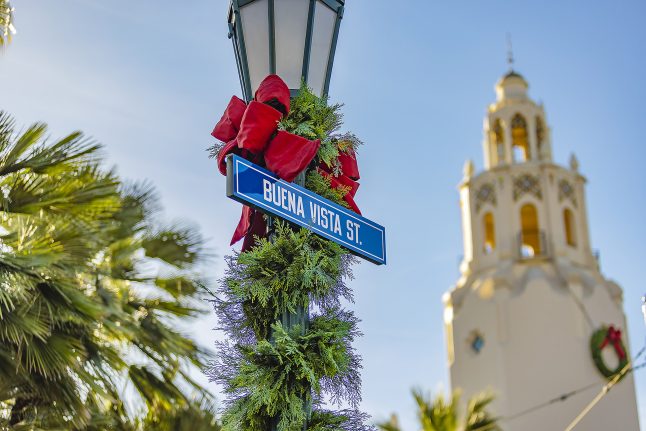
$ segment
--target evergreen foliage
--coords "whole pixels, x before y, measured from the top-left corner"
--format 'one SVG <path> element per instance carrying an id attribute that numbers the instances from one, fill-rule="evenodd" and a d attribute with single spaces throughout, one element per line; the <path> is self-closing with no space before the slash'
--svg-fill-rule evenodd
<path id="1" fill-rule="evenodd" d="M 262 239 L 250 250 L 227 258 L 228 269 L 214 303 L 221 327 L 229 338 L 217 344 L 218 358 L 209 371 L 212 379 L 224 386 L 227 397 L 222 418 L 223 431 L 267 431 L 274 425 L 281 431 L 300 431 L 304 429 L 319 431 L 362 431 L 371 428 L 365 424 L 367 416 L 356 409 L 360 400 L 360 359 L 352 347 L 352 341 L 360 335 L 354 315 L 342 307 L 342 300 L 352 302 L 352 292 L 344 282 L 352 277 L 350 266 L 357 260 L 337 244 L 322 238 L 305 229 L 298 229 L 284 222 L 276 222 L 272 240 Z M 341 123 L 340 105 L 328 105 L 326 99 L 317 97 L 307 87 L 302 87 L 299 95 L 292 100 L 290 114 L 279 123 L 279 128 L 309 139 L 320 139 L 322 144 L 315 160 L 335 167 L 339 152 L 354 149 L 360 142 L 352 134 L 336 135 Z M 306 188 L 340 204 L 347 188 L 331 189 L 329 180 L 312 169 L 306 177 Z M 280 317 L 286 311 L 295 312 L 299 306 L 309 306 L 310 322 L 306 327 L 296 325 L 288 329 L 281 324 Z M 345 405 L 350 408 L 336 411 L 324 409 L 326 402 L 339 406 Z"/>
<path id="2" fill-rule="evenodd" d="M 331 167 L 336 167 L 336 174 L 340 173 L 336 159 L 340 152 L 347 152 L 357 149 L 362 143 L 353 133 L 338 133 L 343 117 L 341 113 L 342 104 L 329 105 L 326 97 L 319 97 L 314 94 L 303 83 L 297 97 L 292 99 L 290 114 L 279 123 L 279 129 L 313 140 L 318 139 L 322 142 L 316 157 L 316 162 L 322 162 Z"/>
<path id="3" fill-rule="evenodd" d="M 158 199 L 150 185 L 124 185 L 114 173 L 103 168 L 98 145 L 77 132 L 53 143 L 45 140 L 46 126 L 38 123 L 17 134 L 10 116 L 0 113 L 0 429 L 145 430 L 143 421 L 133 420 L 133 413 L 125 410 L 122 389 L 124 382 L 140 394 L 143 413 L 148 422 L 196 408 L 189 395 L 190 391 L 205 392 L 188 374 L 187 364 L 203 368 L 207 353 L 175 328 L 175 322 L 200 315 L 196 300 L 205 289 L 193 266 L 204 257 L 203 241 L 196 229 L 179 224 L 165 226 L 155 217 L 159 211 Z"/>
<path id="4" fill-rule="evenodd" d="M 319 195 L 343 206 L 349 208 L 349 205 L 342 199 L 349 191 L 349 187 L 340 186 L 337 188 L 332 188 L 330 179 L 321 175 L 316 169 L 311 171 L 306 174 L 306 180 L 305 184 L 306 188 Z"/>

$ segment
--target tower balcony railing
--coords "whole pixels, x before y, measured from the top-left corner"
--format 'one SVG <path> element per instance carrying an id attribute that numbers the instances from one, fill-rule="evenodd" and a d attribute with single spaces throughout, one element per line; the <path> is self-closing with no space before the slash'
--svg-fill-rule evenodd
<path id="1" fill-rule="evenodd" d="M 545 231 L 541 230 L 524 230 L 518 233 L 517 249 L 518 253 L 518 258 L 521 260 L 549 257 L 550 250 L 548 246 L 548 243 Z"/>

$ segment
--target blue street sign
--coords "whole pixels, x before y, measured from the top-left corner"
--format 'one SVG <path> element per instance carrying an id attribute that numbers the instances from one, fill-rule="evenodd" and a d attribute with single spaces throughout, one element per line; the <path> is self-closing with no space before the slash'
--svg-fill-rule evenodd
<path id="1" fill-rule="evenodd" d="M 385 235 L 385 228 L 337 204 L 293 183 L 286 182 L 267 170 L 235 155 L 227 157 L 227 196 L 240 202 L 308 229 L 327 239 L 331 240 L 341 245 L 353 253 L 376 264 L 386 264 Z"/>

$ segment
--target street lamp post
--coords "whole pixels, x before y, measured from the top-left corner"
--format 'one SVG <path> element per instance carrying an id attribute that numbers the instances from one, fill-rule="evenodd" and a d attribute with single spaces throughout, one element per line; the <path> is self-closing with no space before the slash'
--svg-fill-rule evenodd
<path id="1" fill-rule="evenodd" d="M 329 87 L 337 39 L 344 8 L 344 0 L 232 0 L 228 13 L 229 36 L 232 40 L 244 99 L 249 102 L 260 83 L 267 75 L 277 74 L 285 81 L 290 89 L 292 96 L 296 94 L 303 80 L 318 96 L 327 95 Z"/>
<path id="2" fill-rule="evenodd" d="M 290 89 L 291 96 L 295 97 L 303 82 L 318 96 L 324 96 L 328 93 L 340 23 L 343 16 L 344 0 L 232 0 L 228 13 L 229 37 L 232 41 L 244 99 L 249 102 L 263 79 L 270 74 L 275 74 L 281 77 Z M 309 305 L 302 305 L 294 312 L 284 311 L 281 316 L 281 324 L 287 329 L 299 324 L 303 335 L 309 324 Z M 270 241 L 274 239 L 274 219 L 270 218 L 268 225 Z M 306 172 L 302 171 L 295 181 L 298 185 L 304 186 Z M 280 417 L 275 417 L 271 429 L 276 430 Z M 312 406 L 304 404 L 303 407 L 309 416 Z"/>

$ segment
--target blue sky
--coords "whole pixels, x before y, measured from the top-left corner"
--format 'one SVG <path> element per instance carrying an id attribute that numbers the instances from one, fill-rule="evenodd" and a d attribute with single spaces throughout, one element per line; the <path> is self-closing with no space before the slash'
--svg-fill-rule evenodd
<path id="1" fill-rule="evenodd" d="M 348 0 L 341 30 L 331 87 L 331 99 L 345 103 L 345 127 L 366 141 L 359 158 L 363 181 L 356 199 L 364 214 L 388 227 L 388 267 L 362 263 L 355 271 L 356 310 L 365 336 L 355 344 L 364 358 L 363 409 L 381 420 L 397 410 L 407 431 L 416 428 L 409 390 L 414 385 L 433 390 L 448 387 L 441 296 L 457 279 L 462 248 L 457 189 L 465 159 L 471 158 L 482 169 L 482 122 L 487 104 L 494 100 L 493 84 L 506 70 L 506 33 L 512 33 L 517 69 L 529 80 L 531 96 L 545 103 L 556 162 L 565 164 L 572 151 L 579 157 L 582 173 L 588 177 L 587 198 L 593 248 L 600 250 L 602 272 L 622 285 L 633 353 L 643 345 L 646 332 L 640 310 L 640 297 L 646 290 L 643 273 L 646 202 L 646 84 L 646 3 L 637 1 L 610 2 L 568 1 L 517 2 Z M 226 0 L 157 1 L 93 0 L 14 0 L 18 32 L 12 45 L 0 54 L 0 108 L 15 115 L 19 124 L 47 121 L 53 138 L 80 129 L 105 144 L 107 157 L 127 179 L 149 179 L 159 188 L 168 216 L 191 220 L 200 225 L 218 256 L 209 267 L 209 275 L 215 279 L 223 272 L 223 255 L 229 252 L 228 242 L 239 216 L 240 205 L 224 197 L 224 181 L 204 150 L 214 142 L 209 134 L 232 93 L 240 93 L 231 45 L 226 36 Z M 189 329 L 202 343 L 210 345 L 218 336 L 212 314 Z M 646 419 L 646 378 L 636 375 L 641 416 Z"/>

